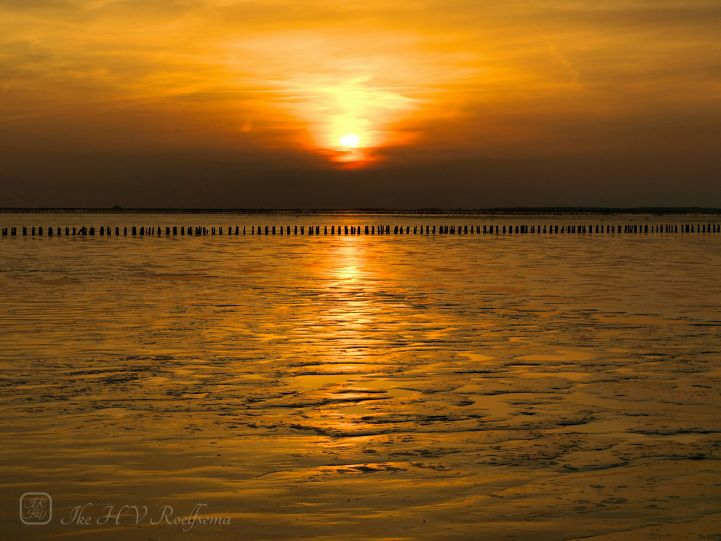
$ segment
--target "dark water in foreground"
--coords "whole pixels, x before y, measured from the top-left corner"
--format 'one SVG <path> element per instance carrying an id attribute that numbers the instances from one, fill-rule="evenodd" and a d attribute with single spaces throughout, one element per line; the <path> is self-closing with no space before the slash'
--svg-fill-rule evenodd
<path id="1" fill-rule="evenodd" d="M 635 235 L 631 236 L 391 237 L 15 238 L 0 241 L 0 539 L 580 539 L 721 539 L 721 235 Z M 648 217 L 490 218 L 309 217 L 0 215 L 0 225 L 182 225 L 428 223 L 645 223 Z M 24 526 L 18 518 L 18 499 L 24 492 L 48 492 L 53 498 L 53 520 L 46 526 Z M 231 524 L 166 524 L 162 506 L 171 506 L 176 516 L 190 515 L 198 503 L 206 517 L 225 517 Z M 126 508 L 120 518 L 97 524 L 107 505 L 148 506 L 149 515 L 139 520 Z M 71 523 L 75 506 L 87 505 L 88 524 Z"/>

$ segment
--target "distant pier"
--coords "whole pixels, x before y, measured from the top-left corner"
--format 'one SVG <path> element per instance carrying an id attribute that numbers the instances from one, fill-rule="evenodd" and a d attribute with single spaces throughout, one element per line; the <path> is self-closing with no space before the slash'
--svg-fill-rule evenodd
<path id="1" fill-rule="evenodd" d="M 588 236 L 613 235 L 716 234 L 721 233 L 721 225 L 717 223 L 651 224 L 628 223 L 576 224 L 425 224 L 400 224 L 326 225 L 299 224 L 289 225 L 270 224 L 244 225 L 129 225 L 37 226 L 1 227 L 1 238 L 27 237 L 180 237 L 251 236 L 255 237 L 278 236 L 292 237 L 363 236 L 430 236 L 437 237 L 460 236 L 465 237 L 551 235 L 557 236 L 578 235 Z"/>

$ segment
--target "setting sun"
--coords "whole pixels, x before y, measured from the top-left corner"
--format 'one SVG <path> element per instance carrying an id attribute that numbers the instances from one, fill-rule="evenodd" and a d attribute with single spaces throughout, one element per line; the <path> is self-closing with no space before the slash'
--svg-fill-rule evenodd
<path id="1" fill-rule="evenodd" d="M 349 133 L 340 137 L 339 142 L 341 147 L 345 149 L 357 149 L 360 145 L 360 138 L 357 134 Z"/>

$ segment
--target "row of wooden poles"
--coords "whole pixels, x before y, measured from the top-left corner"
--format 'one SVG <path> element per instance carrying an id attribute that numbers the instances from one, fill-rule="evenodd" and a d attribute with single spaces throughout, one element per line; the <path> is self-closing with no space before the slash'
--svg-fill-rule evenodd
<path id="1" fill-rule="evenodd" d="M 78 227 L 62 226 L 48 227 L 38 226 L 2 227 L 2 237 L 31 236 L 158 236 L 174 237 L 218 235 L 238 236 L 243 235 L 261 236 L 274 235 L 309 235 L 472 235 L 549 234 L 637 234 L 664 233 L 720 233 L 721 228 L 720 224 L 645 224 L 519 225 L 474 224 L 470 225 L 347 225 L 283 225 L 221 226 L 217 227 L 195 226 L 87 226 Z"/>

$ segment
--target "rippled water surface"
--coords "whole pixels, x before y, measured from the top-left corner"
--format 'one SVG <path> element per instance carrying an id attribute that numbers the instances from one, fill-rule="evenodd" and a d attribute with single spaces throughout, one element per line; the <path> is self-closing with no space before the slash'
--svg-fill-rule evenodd
<path id="1" fill-rule="evenodd" d="M 517 236 L 383 236 L 128 238 L 17 237 L 0 239 L 0 538 L 5 539 L 507 539 L 721 539 L 721 234 L 537 235 Z M 669 223 L 669 219 L 642 217 L 540 218 L 336 216 L 0 215 L 0 225 L 166 225 L 337 224 Z M 187 513 L 201 501 L 207 514 L 231 517 L 231 525 L 200 525 L 185 533 L 177 524 L 59 524 L 76 506 L 92 502 L 91 515 L 107 505 L 173 506 L 178 514 Z M 18 496 L 27 491 L 45 491 L 53 496 L 55 521 L 46 526 L 23 526 L 18 519 Z"/>

